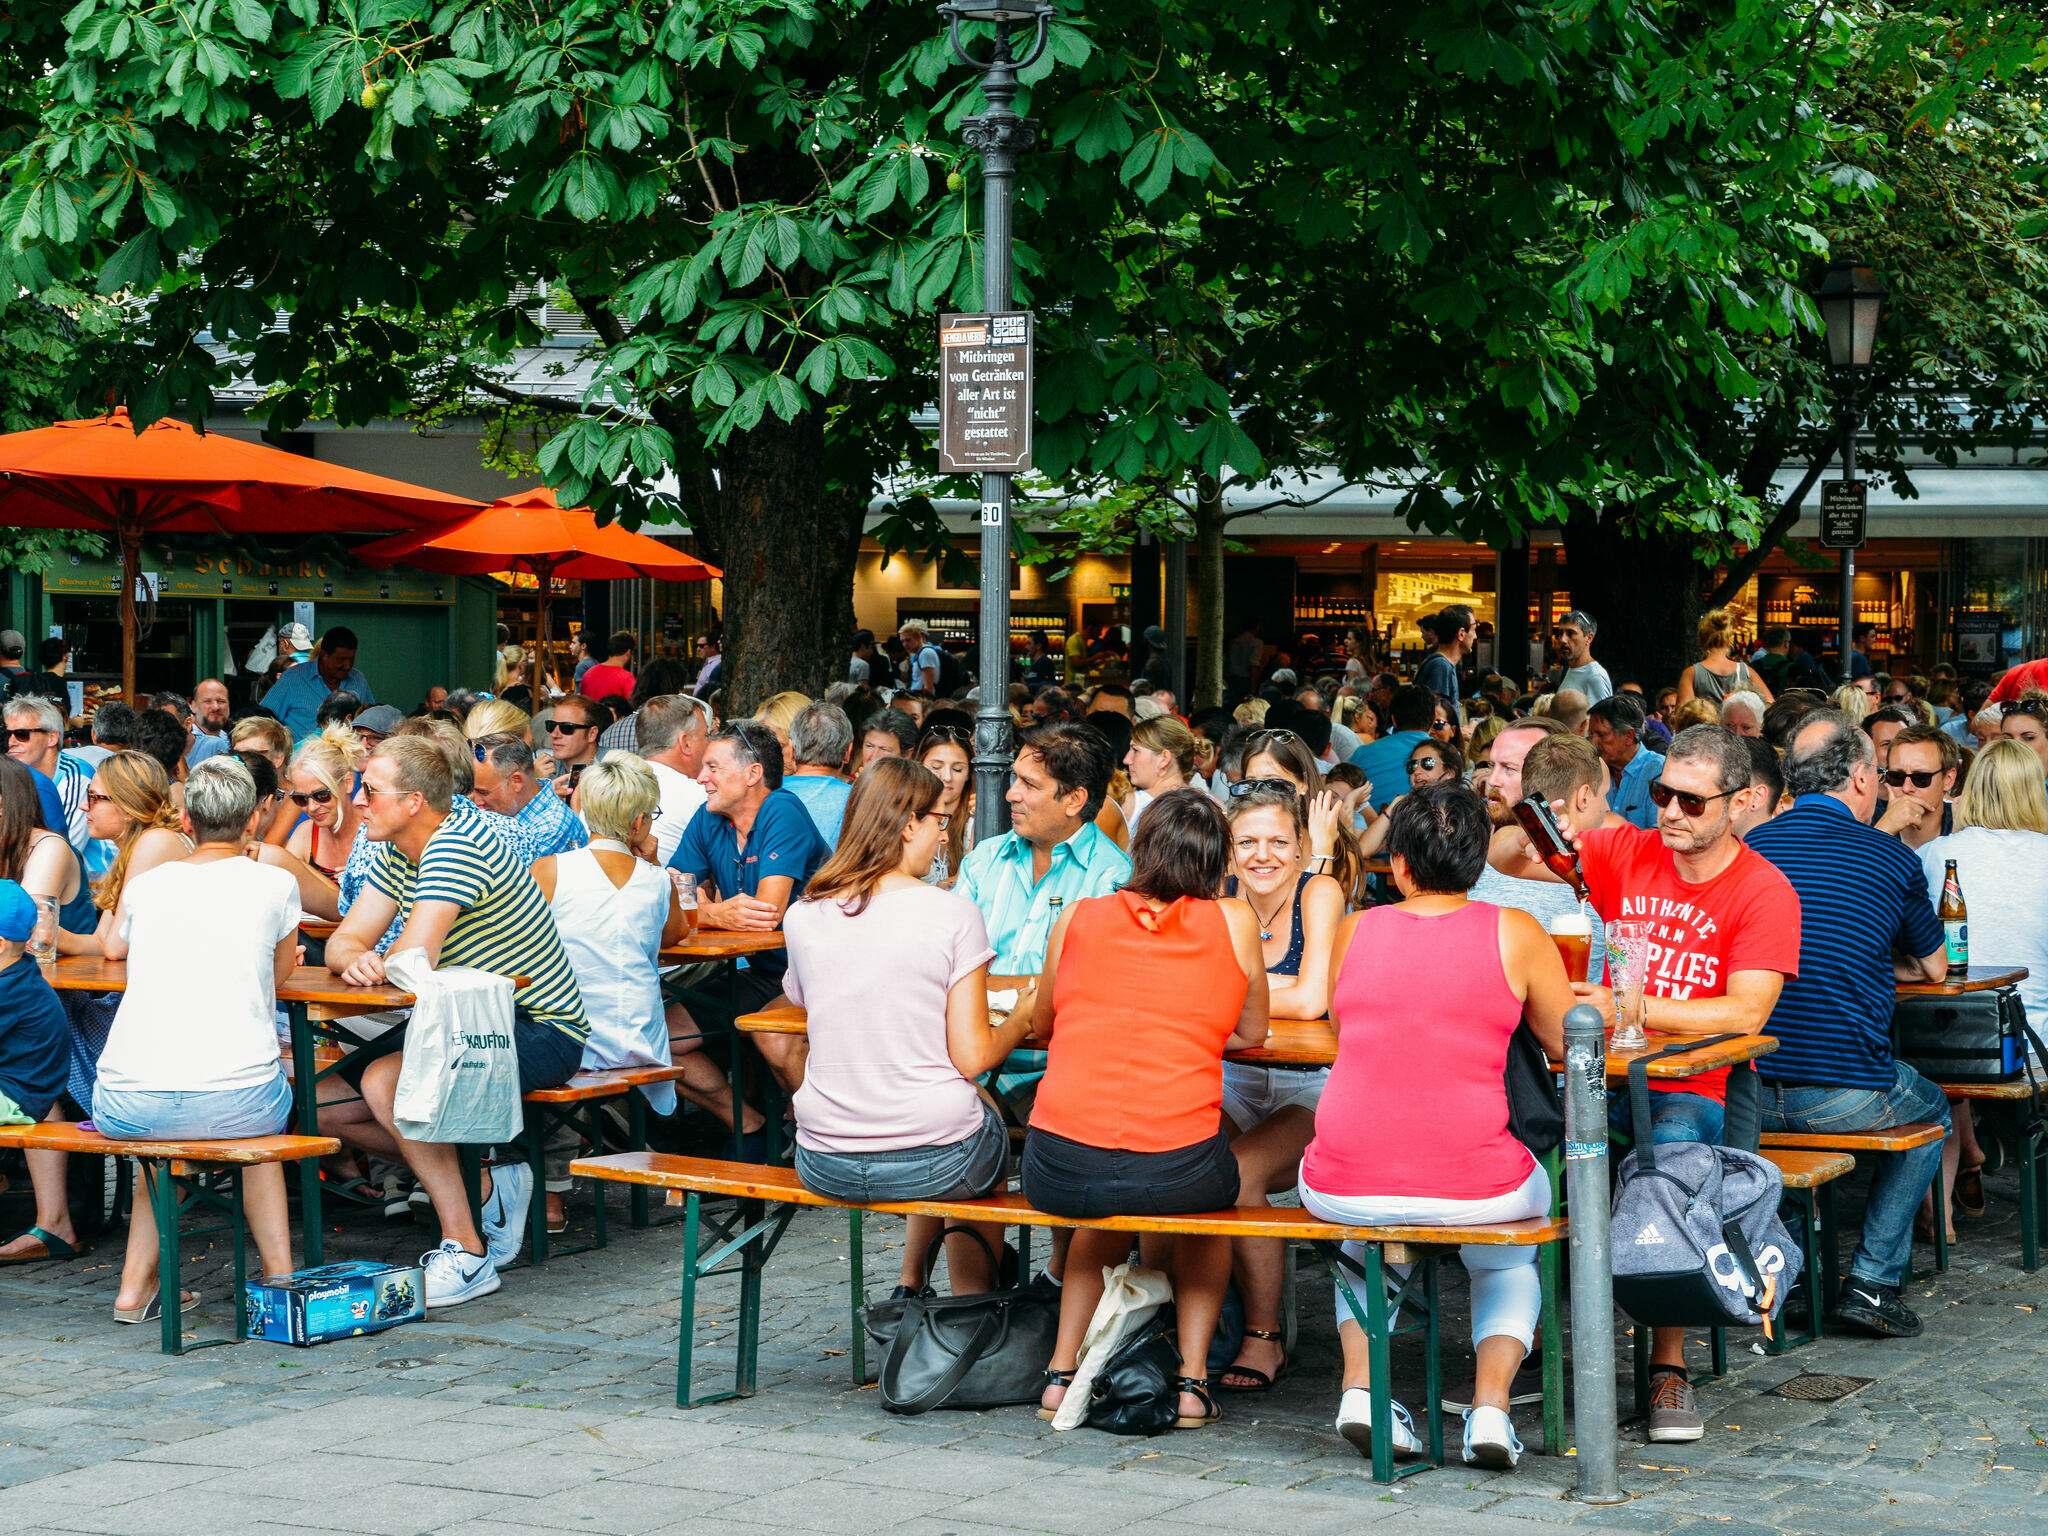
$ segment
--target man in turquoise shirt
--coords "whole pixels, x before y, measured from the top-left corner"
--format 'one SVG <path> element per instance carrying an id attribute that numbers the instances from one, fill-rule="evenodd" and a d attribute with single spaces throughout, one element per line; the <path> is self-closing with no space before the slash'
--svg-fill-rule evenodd
<path id="1" fill-rule="evenodd" d="M 1437 696 L 1425 687 L 1410 683 L 1395 690 L 1390 707 L 1395 729 L 1384 738 L 1363 744 L 1349 760 L 1365 774 L 1371 786 L 1369 800 L 1374 809 L 1383 808 L 1390 800 L 1406 792 L 1409 786 L 1406 764 L 1409 752 L 1428 737 L 1428 729 L 1437 709 Z"/>
<path id="2" fill-rule="evenodd" d="M 329 629 L 310 659 L 287 669 L 260 702 L 291 730 L 296 741 L 303 741 L 317 731 L 317 712 L 330 693 L 340 689 L 353 693 L 366 709 L 376 702 L 365 676 L 354 665 L 359 643 L 351 629 L 337 625 Z"/>
<path id="3" fill-rule="evenodd" d="M 1649 797 L 1649 786 L 1662 770 L 1665 758 L 1641 746 L 1639 740 L 1647 715 L 1640 697 L 1622 692 L 1593 704 L 1588 723 L 1588 737 L 1606 764 L 1612 781 L 1609 796 L 1610 809 L 1633 825 L 1648 830 L 1656 828 L 1659 811 Z"/>

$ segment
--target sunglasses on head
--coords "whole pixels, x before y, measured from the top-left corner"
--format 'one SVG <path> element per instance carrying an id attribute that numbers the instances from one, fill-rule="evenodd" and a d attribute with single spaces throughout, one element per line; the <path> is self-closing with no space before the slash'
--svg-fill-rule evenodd
<path id="1" fill-rule="evenodd" d="M 1923 789 L 1928 787 L 1944 775 L 1944 771 L 1910 771 L 1894 769 L 1883 770 L 1880 776 L 1884 783 L 1893 788 L 1901 788 L 1910 780 L 1915 787 Z"/>
<path id="2" fill-rule="evenodd" d="M 1297 741 L 1301 739 L 1295 732 L 1282 728 L 1261 729 L 1248 739 L 1248 743 L 1259 741 Z"/>
<path id="3" fill-rule="evenodd" d="M 575 722 L 567 722 L 551 718 L 547 723 L 547 730 L 553 734 L 567 734 L 595 728 L 593 723 Z"/>
<path id="4" fill-rule="evenodd" d="M 324 787 L 310 792 L 290 792 L 288 798 L 297 806 L 302 809 L 311 803 L 330 804 L 333 798 L 332 792 Z"/>
<path id="5" fill-rule="evenodd" d="M 1696 817 L 1703 815 L 1708 804 L 1715 800 L 1725 798 L 1739 791 L 1728 791 L 1708 796 L 1677 790 L 1659 779 L 1652 781 L 1648 787 L 1648 792 L 1654 804 L 1661 809 L 1667 807 L 1676 799 L 1684 815 Z"/>
<path id="6" fill-rule="evenodd" d="M 1243 798 L 1263 790 L 1278 792 L 1294 797 L 1298 792 L 1291 781 L 1279 779 L 1245 779 L 1228 785 L 1228 792 L 1232 798 Z"/>

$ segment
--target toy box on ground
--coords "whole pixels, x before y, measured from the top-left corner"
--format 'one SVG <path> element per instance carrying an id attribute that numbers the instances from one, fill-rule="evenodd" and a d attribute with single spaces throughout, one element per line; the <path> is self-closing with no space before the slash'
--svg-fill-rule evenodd
<path id="1" fill-rule="evenodd" d="M 423 1272 L 416 1266 L 359 1261 L 334 1263 L 249 1282 L 246 1291 L 248 1337 L 301 1346 L 382 1330 L 423 1317 Z"/>

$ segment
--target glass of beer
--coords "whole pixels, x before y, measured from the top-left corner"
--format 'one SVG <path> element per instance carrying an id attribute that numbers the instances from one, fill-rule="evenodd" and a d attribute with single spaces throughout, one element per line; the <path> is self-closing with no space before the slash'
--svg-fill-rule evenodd
<path id="1" fill-rule="evenodd" d="M 1568 981 L 1575 983 L 1589 981 L 1591 953 L 1591 920 L 1583 911 L 1554 914 L 1548 921 L 1548 931 L 1563 961 Z"/>
<path id="2" fill-rule="evenodd" d="M 684 916 L 686 927 L 690 932 L 697 928 L 698 909 L 696 877 L 691 874 L 671 869 L 668 873 L 676 891 L 677 903 Z"/>

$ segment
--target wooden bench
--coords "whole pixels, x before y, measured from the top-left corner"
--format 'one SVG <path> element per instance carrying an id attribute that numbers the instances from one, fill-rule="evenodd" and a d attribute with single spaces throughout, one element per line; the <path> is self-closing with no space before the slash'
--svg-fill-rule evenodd
<path id="1" fill-rule="evenodd" d="M 1799 1150 L 1855 1153 L 1894 1153 L 1912 1150 L 1943 1140 L 1948 1130 L 1939 1124 L 1914 1122 L 1882 1129 L 1820 1133 L 1803 1133 L 1764 1130 L 1760 1137 L 1761 1149 L 1767 1154 L 1772 1150 Z M 1931 1272 L 1916 1275 L 1909 1266 L 1905 1279 L 1910 1282 L 1947 1271 L 1948 1263 L 1945 1219 L 1937 1219 L 1934 1225 L 1935 1264 Z M 1934 1183 L 1936 1212 L 1943 1212 L 1945 1205 L 1945 1188 L 1938 1168 Z M 1828 1226 L 1833 1229 L 1833 1204 L 1831 1187 L 1828 1202 Z M 1829 1250 L 1832 1255 L 1835 1240 L 1829 1238 Z"/>
<path id="2" fill-rule="evenodd" d="M 531 1263 L 545 1263 L 554 1251 L 567 1255 L 607 1247 L 605 1186 L 596 1184 L 592 1242 L 575 1248 L 552 1250 L 546 1220 L 545 1150 L 548 1137 L 559 1129 L 571 1130 L 596 1153 L 606 1146 L 599 1108 L 607 1101 L 627 1097 L 628 1149 L 641 1152 L 647 1147 L 646 1096 L 632 1091 L 640 1086 L 681 1080 L 684 1070 L 675 1066 L 646 1066 L 578 1072 L 564 1084 L 523 1094 L 524 1131 L 520 1140 L 532 1173 L 533 1193 L 529 1214 Z M 644 1187 L 634 1186 L 629 1193 L 630 1224 L 638 1229 L 649 1225 L 648 1193 Z"/>
<path id="3" fill-rule="evenodd" d="M 1781 1325 L 1765 1343 L 1767 1353 L 1778 1354 L 1806 1343 L 1817 1342 L 1824 1334 L 1823 1314 L 1833 1307 L 1837 1289 L 1836 1216 L 1832 1185 L 1854 1170 L 1855 1159 L 1849 1152 L 1766 1147 L 1759 1154 L 1779 1168 L 1786 1192 L 1786 1200 L 1798 1214 L 1798 1232 L 1807 1278 L 1808 1320 L 1802 1337 L 1791 1337 Z"/>
<path id="4" fill-rule="evenodd" d="M 1444 1248 L 1462 1245 L 1540 1246 L 1561 1243 L 1568 1233 L 1564 1219 L 1548 1218 L 1473 1227 L 1343 1227 L 1323 1222 L 1298 1209 L 1252 1206 L 1200 1214 L 1079 1220 L 1043 1214 L 1014 1193 L 960 1201 L 879 1202 L 856 1206 L 806 1190 L 792 1169 L 642 1152 L 577 1159 L 570 1169 L 575 1176 L 685 1192 L 685 1253 L 679 1334 L 677 1404 L 686 1408 L 754 1393 L 757 1375 L 761 1273 L 798 1207 L 845 1209 L 849 1213 L 850 1363 L 856 1385 L 866 1384 L 862 1223 L 864 1212 L 1035 1227 L 1069 1227 L 1121 1232 L 1295 1239 L 1310 1242 L 1330 1266 L 1340 1295 L 1367 1336 L 1371 1353 L 1374 1478 L 1384 1483 L 1443 1463 L 1441 1414 L 1429 1413 L 1427 1460 L 1397 1473 L 1392 1464 L 1391 1340 L 1398 1334 L 1420 1330 L 1426 1335 L 1427 1399 L 1433 1405 L 1443 1396 L 1438 1343 L 1437 1264 Z M 697 1281 L 715 1273 L 737 1273 L 741 1282 L 733 1390 L 692 1397 L 691 1381 Z M 1563 1443 L 1562 1349 L 1554 1346 L 1544 1351 L 1546 1451 L 1556 1455 Z M 1551 1342 L 1563 1340 L 1556 1286 L 1544 1285 L 1542 1335 Z M 1392 1298 L 1384 1282 L 1384 1265 L 1413 1262 L 1415 1268 Z M 705 1196 L 733 1198 L 737 1203 L 731 1217 L 708 1216 L 699 1208 Z M 1369 1244 L 1364 1264 L 1356 1263 L 1338 1250 L 1346 1239 Z M 1392 1326 L 1402 1304 L 1414 1306 L 1420 1320 L 1403 1328 Z M 708 1251 L 699 1252 L 700 1227 L 713 1228 Z M 737 1254 L 736 1271 L 717 1267 Z"/>
<path id="5" fill-rule="evenodd" d="M 143 1168 L 145 1186 L 153 1203 L 160 1248 L 160 1286 L 166 1300 L 162 1310 L 162 1351 L 170 1355 L 247 1338 L 245 1225 L 242 1206 L 242 1171 L 249 1166 L 314 1159 L 339 1151 L 341 1143 L 329 1137 L 284 1135 L 244 1139 L 140 1141 L 114 1139 L 70 1122 L 42 1122 L 34 1125 L 0 1127 L 0 1145 L 82 1154 L 135 1157 Z M 224 1231 L 231 1231 L 233 1244 L 235 1337 L 185 1344 L 182 1324 L 180 1238 Z M 180 1230 L 184 1214 L 203 1205 L 225 1215 L 225 1223 Z M 209 1174 L 226 1172 L 229 1188 L 226 1202 L 205 1183 Z"/>
<path id="6" fill-rule="evenodd" d="M 2042 1214 L 2048 1203 L 2048 1145 L 2048 1120 L 2030 1116 L 2020 1129 L 2015 1148 L 2020 1180 L 2020 1205 L 2023 1270 L 2031 1273 L 2040 1265 Z M 2033 1106 L 2038 1094 L 2033 1084 L 2024 1079 L 2005 1082 L 1983 1083 L 1937 1083 L 1937 1087 L 1950 1099 L 1974 1102 L 2009 1102 Z"/>

